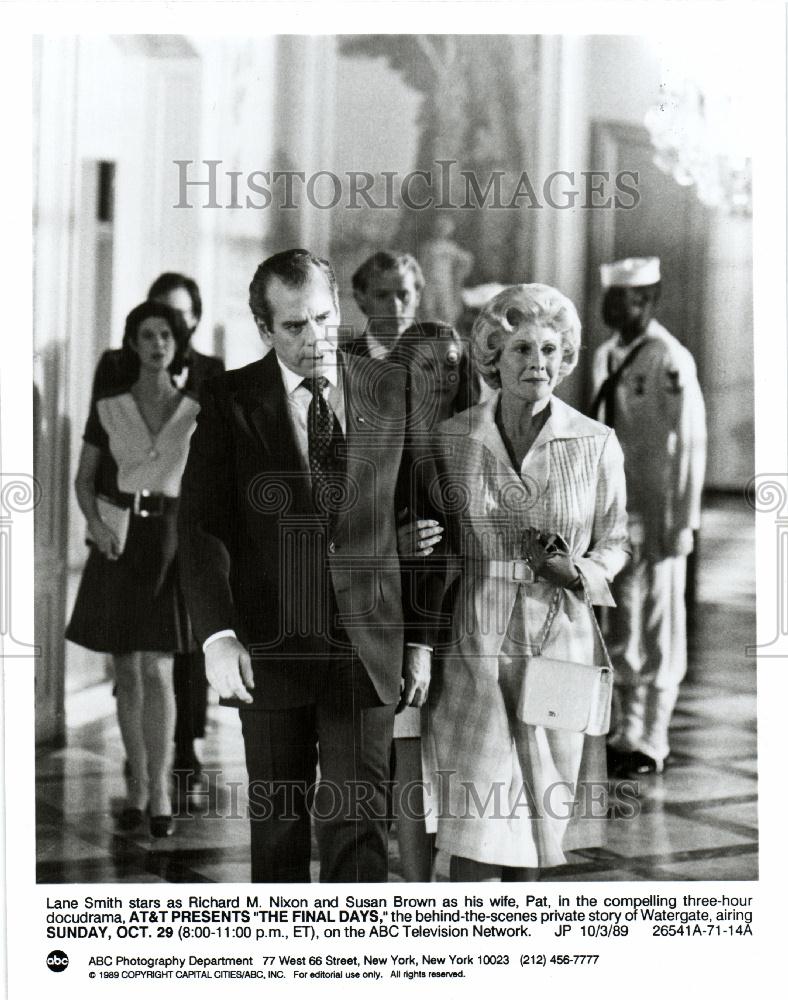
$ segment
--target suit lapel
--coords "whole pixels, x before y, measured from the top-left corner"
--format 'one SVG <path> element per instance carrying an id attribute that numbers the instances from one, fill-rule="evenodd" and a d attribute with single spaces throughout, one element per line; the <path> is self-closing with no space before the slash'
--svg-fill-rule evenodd
<path id="1" fill-rule="evenodd" d="M 370 391 L 374 378 L 380 373 L 377 363 L 365 358 L 344 355 L 340 357 L 343 381 L 346 422 L 345 436 L 347 461 L 346 472 L 348 488 L 358 493 L 362 503 L 365 490 L 375 490 L 376 486 L 373 476 L 379 472 L 381 459 L 381 436 L 385 433 L 378 418 L 384 404 L 384 400 L 378 400 Z M 354 504 L 349 502 L 337 516 L 337 525 L 354 509 Z"/>
<path id="2" fill-rule="evenodd" d="M 363 411 L 363 395 L 358 392 L 360 376 L 358 370 L 359 366 L 357 356 L 338 356 L 342 371 L 345 412 L 345 433 L 347 464 L 345 472 L 349 483 L 358 482 L 360 454 L 364 449 L 364 436 L 369 427 Z"/>
<path id="3" fill-rule="evenodd" d="M 388 434 L 379 417 L 386 406 L 386 398 L 379 399 L 369 391 L 373 379 L 380 374 L 377 363 L 338 352 L 338 362 L 341 366 L 345 409 L 346 477 L 360 494 L 375 487 L 371 470 L 377 470 L 381 459 L 381 438 Z M 279 471 L 299 484 L 305 508 L 312 507 L 308 475 L 304 471 L 291 425 L 285 390 L 274 353 L 272 350 L 262 361 L 241 402 L 248 415 L 248 421 L 267 456 L 270 469 Z M 337 522 L 345 519 L 345 512 L 338 512 Z M 404 413 L 404 397 L 400 401 Z M 354 509 L 351 503 L 346 510 Z M 393 415 L 386 410 L 386 417 Z"/>
<path id="4" fill-rule="evenodd" d="M 272 349 L 262 361 L 256 378 L 250 388 L 247 404 L 249 408 L 249 420 L 270 459 L 272 468 L 287 473 L 302 473 L 302 467 L 290 420 L 285 392 L 275 353 Z"/>
<path id="5" fill-rule="evenodd" d="M 338 362 L 342 371 L 345 412 L 345 433 L 348 449 L 353 444 L 357 444 L 359 433 L 362 437 L 368 426 L 364 413 L 363 396 L 358 392 L 359 374 L 359 367 L 358 358 L 353 355 L 348 356 L 338 355 Z"/>

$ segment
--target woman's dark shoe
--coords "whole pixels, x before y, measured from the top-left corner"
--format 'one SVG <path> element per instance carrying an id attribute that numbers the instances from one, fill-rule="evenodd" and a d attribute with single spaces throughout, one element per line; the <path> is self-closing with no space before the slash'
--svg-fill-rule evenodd
<path id="1" fill-rule="evenodd" d="M 152 816 L 149 821 L 150 833 L 153 838 L 165 838 L 171 836 L 174 831 L 173 817 L 170 815 L 163 815 L 161 816 Z"/>
<path id="2" fill-rule="evenodd" d="M 142 824 L 144 816 L 142 809 L 130 807 L 126 807 L 120 813 L 117 818 L 117 829 L 127 832 L 134 830 Z"/>

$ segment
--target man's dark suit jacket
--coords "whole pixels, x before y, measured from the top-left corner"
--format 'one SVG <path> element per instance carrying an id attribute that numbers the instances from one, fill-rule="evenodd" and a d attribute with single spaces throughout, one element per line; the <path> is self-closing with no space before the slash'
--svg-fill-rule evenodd
<path id="1" fill-rule="evenodd" d="M 425 510 L 426 501 L 409 493 L 416 454 L 406 430 L 406 381 L 403 369 L 338 354 L 343 370 L 346 421 L 347 499 L 328 526 L 321 526 L 314 511 L 309 474 L 303 467 L 292 430 L 285 390 L 274 351 L 263 359 L 206 384 L 183 482 L 179 519 L 179 550 L 183 585 L 195 634 L 200 642 L 219 631 L 232 628 L 253 657 L 255 708 L 289 707 L 303 702 L 303 678 L 327 660 L 324 630 L 315 623 L 325 605 L 324 588 L 329 577 L 346 634 L 384 705 L 399 699 L 404 641 L 401 574 L 397 553 L 395 512 L 398 504 Z M 410 616 L 409 638 L 431 644 L 433 624 L 429 613 Z"/>
<path id="2" fill-rule="evenodd" d="M 92 400 L 127 390 L 132 386 L 122 364 L 122 351 L 118 349 L 110 349 L 103 353 L 98 363 L 94 377 L 92 391 Z M 199 394 L 202 384 L 210 378 L 216 377 L 224 372 L 224 363 L 220 358 L 202 354 L 193 349 L 189 349 L 186 361 L 188 368 L 187 379 L 182 391 L 195 396 Z"/>

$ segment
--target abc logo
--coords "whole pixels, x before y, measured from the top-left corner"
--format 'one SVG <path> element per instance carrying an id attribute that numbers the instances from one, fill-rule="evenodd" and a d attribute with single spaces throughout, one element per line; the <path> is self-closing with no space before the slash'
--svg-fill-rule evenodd
<path id="1" fill-rule="evenodd" d="M 47 957 L 46 962 L 49 969 L 54 972 L 62 972 L 69 966 L 69 959 L 66 953 L 60 950 L 52 950 Z"/>

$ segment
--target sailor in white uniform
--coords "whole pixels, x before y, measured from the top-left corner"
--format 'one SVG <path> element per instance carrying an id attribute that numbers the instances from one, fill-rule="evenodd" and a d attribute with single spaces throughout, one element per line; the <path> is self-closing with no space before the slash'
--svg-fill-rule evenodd
<path id="1" fill-rule="evenodd" d="M 626 259 L 602 266 L 603 319 L 615 333 L 595 353 L 593 371 L 595 399 L 590 415 L 614 427 L 625 456 L 631 560 L 615 580 L 613 590 L 617 606 L 610 614 L 608 640 L 616 673 L 617 719 L 609 745 L 609 763 L 614 773 L 631 776 L 662 771 L 669 752 L 668 728 L 687 665 L 685 598 L 686 560 L 693 547 L 693 530 L 699 527 L 706 449 L 705 409 L 692 354 L 652 317 L 660 291 L 660 263 L 658 257 Z"/>

